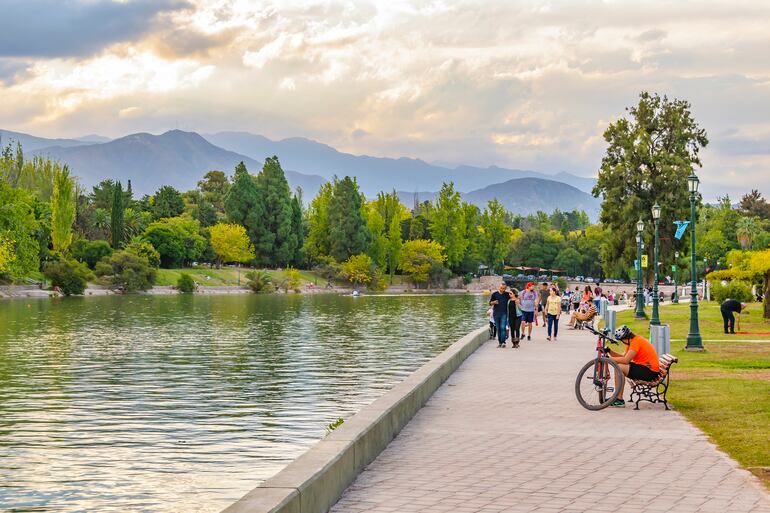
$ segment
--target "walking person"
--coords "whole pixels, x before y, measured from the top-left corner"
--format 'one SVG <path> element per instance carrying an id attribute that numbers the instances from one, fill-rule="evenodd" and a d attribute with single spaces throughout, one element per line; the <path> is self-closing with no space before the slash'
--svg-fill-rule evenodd
<path id="1" fill-rule="evenodd" d="M 545 309 L 547 316 L 547 340 L 552 340 L 551 336 L 553 331 L 553 341 L 557 341 L 559 319 L 561 312 L 561 299 L 558 294 L 558 290 L 556 287 L 552 287 L 549 291 L 549 296 L 547 297 Z"/>
<path id="2" fill-rule="evenodd" d="M 521 336 L 521 332 L 522 312 L 520 307 L 519 292 L 515 289 L 511 289 L 509 292 L 508 313 L 508 319 L 511 332 L 512 348 L 518 348 Z"/>
<path id="3" fill-rule="evenodd" d="M 579 286 L 576 286 L 571 298 L 572 299 L 572 303 L 573 311 L 577 311 L 579 308 L 580 303 L 581 299 L 581 295 L 579 290 Z"/>
<path id="4" fill-rule="evenodd" d="M 543 327 L 546 327 L 546 303 L 549 296 L 549 292 L 548 283 L 543 282 L 538 292 L 539 294 L 538 313 L 540 313 L 542 318 Z"/>
<path id="5" fill-rule="evenodd" d="M 507 336 L 507 304 L 510 296 L 506 293 L 507 286 L 505 282 L 501 282 L 499 289 L 491 294 L 489 303 L 493 309 L 493 316 L 497 332 L 498 348 L 505 347 Z"/>
<path id="6" fill-rule="evenodd" d="M 525 332 L 527 333 L 527 340 L 531 340 L 532 327 L 535 319 L 535 310 L 538 298 L 538 294 L 535 290 L 535 286 L 533 282 L 528 282 L 524 291 L 520 295 L 519 302 L 522 313 L 522 337 Z"/>

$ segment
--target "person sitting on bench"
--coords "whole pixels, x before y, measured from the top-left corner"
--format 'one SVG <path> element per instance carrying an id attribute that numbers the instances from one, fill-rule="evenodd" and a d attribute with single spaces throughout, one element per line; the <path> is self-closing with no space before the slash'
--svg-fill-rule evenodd
<path id="1" fill-rule="evenodd" d="M 658 378 L 660 372 L 659 359 L 654 346 L 646 339 L 640 335 L 636 335 L 625 324 L 615 331 L 614 335 L 617 340 L 628 346 L 624 354 L 617 353 L 610 350 L 607 356 L 617 363 L 624 375 L 630 379 L 641 381 L 653 381 Z M 618 385 L 616 377 L 616 386 L 620 387 L 618 398 L 611 406 L 620 407 L 625 407 L 623 395 L 625 380 Z"/>
<path id="2" fill-rule="evenodd" d="M 737 314 L 739 319 L 739 325 L 740 323 L 740 315 L 745 310 L 747 305 L 736 300 L 728 298 L 720 305 L 720 310 L 723 318 L 724 330 L 724 334 L 735 334 L 735 318 L 734 314 Z"/>

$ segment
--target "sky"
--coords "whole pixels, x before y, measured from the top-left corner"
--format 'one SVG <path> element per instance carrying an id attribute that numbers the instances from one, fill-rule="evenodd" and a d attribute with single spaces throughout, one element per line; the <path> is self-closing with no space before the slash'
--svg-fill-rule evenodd
<path id="1" fill-rule="evenodd" d="M 440 1 L 296 0 L 0 0 L 0 127 L 46 137 L 75 137 L 93 133 L 114 137 L 136 132 L 160 133 L 173 128 L 208 133 L 226 130 L 250 131 L 272 138 L 308 137 L 349 153 L 396 157 L 407 156 L 447 165 L 488 165 L 595 176 L 606 148 L 603 131 L 637 101 L 640 91 L 646 90 L 689 101 L 695 118 L 707 131 L 711 143 L 702 154 L 701 188 L 708 197 L 730 193 L 734 198 L 754 187 L 770 196 L 770 3 L 762 0 L 691 1 L 687 0 Z"/>

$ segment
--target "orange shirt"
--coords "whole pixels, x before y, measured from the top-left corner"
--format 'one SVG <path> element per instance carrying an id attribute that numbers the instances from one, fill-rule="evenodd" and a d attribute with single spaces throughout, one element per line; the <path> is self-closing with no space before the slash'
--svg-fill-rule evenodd
<path id="1" fill-rule="evenodd" d="M 660 372 L 658 356 L 655 349 L 649 341 L 640 335 L 635 335 L 630 341 L 627 351 L 631 350 L 635 350 L 636 354 L 632 360 L 633 363 L 646 366 L 654 372 Z"/>

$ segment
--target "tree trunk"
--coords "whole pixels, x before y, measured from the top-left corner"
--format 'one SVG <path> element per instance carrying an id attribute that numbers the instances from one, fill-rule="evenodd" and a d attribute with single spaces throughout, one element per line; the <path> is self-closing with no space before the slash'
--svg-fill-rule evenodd
<path id="1" fill-rule="evenodd" d="M 763 295 L 763 307 L 764 305 L 763 317 L 766 319 L 770 319 L 770 271 L 764 274 Z"/>

